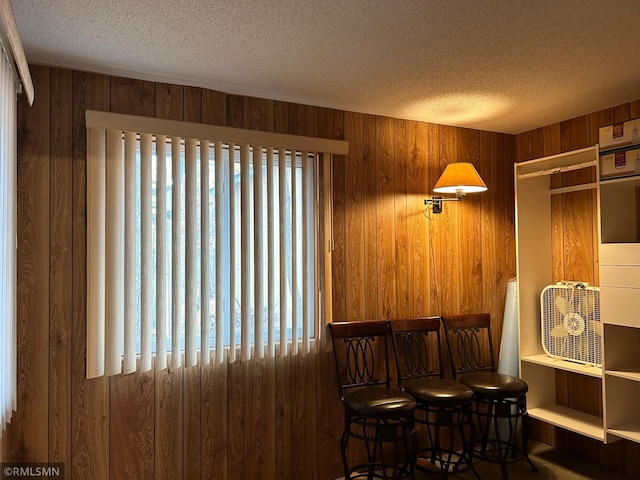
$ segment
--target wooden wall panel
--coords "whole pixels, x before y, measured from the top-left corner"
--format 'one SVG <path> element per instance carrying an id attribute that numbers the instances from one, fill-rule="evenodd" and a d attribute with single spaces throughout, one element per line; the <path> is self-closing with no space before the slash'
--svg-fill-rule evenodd
<path id="1" fill-rule="evenodd" d="M 543 127 L 543 156 L 548 156 L 557 154 L 561 152 L 561 142 L 560 123 L 556 123 L 551 125 Z"/>
<path id="2" fill-rule="evenodd" d="M 73 127 L 73 151 L 72 155 L 73 171 L 72 221 L 73 231 L 73 269 L 72 288 L 73 332 L 71 356 L 72 360 L 72 391 L 70 400 L 72 412 L 72 462 L 67 471 L 71 479 L 80 479 L 89 478 L 99 480 L 109 478 L 109 380 L 104 377 L 88 380 L 85 375 L 86 357 L 86 161 L 86 138 L 85 109 L 109 110 L 110 78 L 103 75 L 73 72 L 73 97 L 72 101 Z"/>
<path id="3" fill-rule="evenodd" d="M 345 158 L 341 156 L 335 156 L 332 160 L 331 186 L 332 196 L 332 209 L 331 213 L 333 242 L 332 261 L 338 268 L 332 272 L 333 304 L 333 317 L 336 321 L 347 319 L 347 289 L 345 283 L 346 272 L 345 268 L 346 264 L 346 237 L 345 233 L 346 223 L 346 192 L 345 188 L 346 178 L 346 167 Z M 309 133 L 316 136 L 335 139 L 342 139 L 344 130 L 344 118 L 332 109 L 314 108 L 313 113 L 313 125 L 309 124 L 311 118 L 303 109 L 294 114 L 295 122 L 291 127 L 296 131 Z"/>
<path id="4" fill-rule="evenodd" d="M 610 457 L 616 458 L 623 458 L 624 460 L 616 465 L 618 467 L 623 466 L 623 472 L 634 478 L 640 478 L 640 463 L 638 459 L 640 455 L 640 443 L 625 442 L 622 451 L 622 455 L 610 455 Z"/>
<path id="5" fill-rule="evenodd" d="M 478 171 L 489 190 L 479 197 L 481 202 L 480 231 L 481 250 L 478 255 L 481 263 L 481 277 L 479 283 L 482 288 L 482 294 L 478 298 L 480 304 L 475 307 L 475 311 L 491 312 L 495 311 L 502 312 L 504 305 L 499 304 L 502 297 L 500 293 L 506 290 L 506 280 L 500 275 L 497 260 L 497 241 L 500 236 L 497 231 L 496 213 L 496 201 L 499 197 L 499 193 L 496 189 L 497 184 L 496 177 L 497 163 L 496 158 L 498 135 L 490 132 L 480 132 L 480 138 Z M 498 317 L 502 318 L 502 313 L 498 313 Z"/>
<path id="6" fill-rule="evenodd" d="M 202 114 L 203 101 L 202 100 L 202 89 L 195 87 L 183 87 L 183 120 L 188 122 L 203 123 Z M 156 103 L 161 96 L 156 91 Z"/>
<path id="7" fill-rule="evenodd" d="M 34 87 L 38 89 L 39 101 L 29 108 L 21 96 L 18 104 L 17 197 L 17 223 L 18 241 L 17 264 L 17 410 L 8 429 L 9 449 L 12 460 L 27 462 L 38 462 L 47 461 L 49 457 L 49 412 L 50 390 L 49 376 L 50 318 L 50 202 L 51 137 L 50 70 L 44 67 L 34 67 L 31 71 Z M 56 309 L 65 308 L 58 303 L 64 298 L 56 298 Z"/>
<path id="8" fill-rule="evenodd" d="M 202 98 L 202 123 L 222 126 L 226 126 L 227 110 L 227 103 L 226 96 L 224 93 L 212 90 L 204 89 L 201 94 Z"/>
<path id="9" fill-rule="evenodd" d="M 364 119 L 362 114 L 347 112 L 345 116 L 345 140 L 349 142 L 349 154 L 345 160 L 345 168 L 349 171 L 349 175 L 345 175 L 345 197 L 344 272 L 339 261 L 334 262 L 335 268 L 333 289 L 337 290 L 344 289 L 346 298 L 346 310 L 344 320 L 355 321 L 365 320 L 365 264 L 364 217 L 365 208 L 364 191 L 363 143 L 364 139 L 363 135 Z M 333 316 L 335 320 L 341 318 Z"/>
<path id="10" fill-rule="evenodd" d="M 273 101 L 270 100 L 252 97 L 243 97 L 243 128 L 248 128 L 262 131 L 273 132 Z"/>
<path id="11" fill-rule="evenodd" d="M 318 426 L 316 459 L 317 465 L 317 479 L 332 478 L 341 471 L 342 465 L 339 450 L 340 435 L 344 424 L 342 416 L 339 412 L 343 410 L 337 394 L 337 382 L 333 354 L 328 348 L 321 348 L 316 359 L 317 383 L 316 387 L 318 392 L 326 392 L 326 395 L 317 395 L 317 422 Z M 280 443 L 286 443 L 285 439 Z"/>
<path id="12" fill-rule="evenodd" d="M 396 280 L 396 300 L 395 317 L 406 318 L 409 314 L 409 303 L 408 272 L 410 265 L 408 246 L 408 208 L 407 153 L 407 134 L 406 130 L 407 122 L 403 120 L 394 120 L 394 134 L 393 143 L 395 147 L 394 176 L 394 209 L 395 239 L 394 245 L 396 260 L 395 264 Z"/>
<path id="13" fill-rule="evenodd" d="M 505 242 L 504 246 L 506 254 L 505 259 L 505 265 L 508 279 L 516 275 L 515 254 L 515 194 L 513 186 L 514 184 L 514 172 L 513 163 L 515 163 L 516 153 L 516 137 L 509 135 L 503 135 L 501 162 L 500 160 L 501 169 L 504 175 L 501 184 L 498 188 L 502 189 L 505 224 L 504 234 L 505 236 Z"/>
<path id="14" fill-rule="evenodd" d="M 202 438 L 203 434 L 202 417 L 202 405 L 203 401 L 202 384 L 202 369 L 199 367 L 190 367 L 183 370 L 183 410 L 182 414 L 183 420 L 182 450 L 183 466 L 183 478 L 187 479 L 192 478 L 201 478 L 202 474 Z"/>
<path id="15" fill-rule="evenodd" d="M 317 120 L 318 124 L 322 121 L 320 118 L 314 119 L 314 114 L 324 112 L 325 109 L 320 109 L 305 105 L 289 104 L 289 129 L 287 133 L 297 135 L 312 136 L 314 131 L 314 121 Z M 324 126 L 319 124 L 318 129 Z"/>
<path id="16" fill-rule="evenodd" d="M 595 279 L 594 258 L 594 251 L 597 247 L 597 235 L 594 239 L 594 215 L 590 214 L 596 210 L 596 206 L 592 201 L 591 191 L 582 191 L 563 194 L 564 246 L 564 269 L 563 276 L 565 280 L 585 281 L 593 284 Z M 585 216 L 585 212 L 590 213 Z"/>
<path id="17" fill-rule="evenodd" d="M 227 459 L 228 455 L 227 442 L 227 421 L 228 409 L 226 400 L 227 382 L 227 364 L 217 364 L 211 363 L 203 368 L 202 377 L 202 478 L 209 479 L 225 478 L 227 473 Z"/>
<path id="18" fill-rule="evenodd" d="M 110 378 L 110 407 L 109 440 L 111 447 L 109 451 L 110 478 L 127 479 L 138 479 L 155 478 L 154 426 L 155 424 L 154 411 L 150 406 L 154 404 L 154 372 L 144 372 L 131 375 L 114 376 Z"/>
<path id="19" fill-rule="evenodd" d="M 290 105 L 288 102 L 280 101 L 273 101 L 273 131 L 277 133 L 289 133 L 289 111 Z"/>
<path id="20" fill-rule="evenodd" d="M 276 464 L 276 474 L 274 478 L 278 480 L 286 480 L 292 478 L 292 459 L 293 443 L 291 410 L 293 393 L 291 389 L 291 357 L 276 358 L 275 390 L 277 407 L 276 408 L 276 431 L 277 445 L 275 458 Z"/>
<path id="21" fill-rule="evenodd" d="M 291 357 L 291 389 L 292 393 L 291 400 L 291 431 L 290 435 L 291 441 L 291 472 L 292 478 L 300 478 L 308 465 L 309 460 L 306 455 L 305 446 L 306 437 L 305 430 L 308 426 L 305 416 L 306 410 L 305 401 L 307 400 L 304 394 L 306 384 L 304 374 L 307 364 L 304 354 L 299 354 Z"/>
<path id="22" fill-rule="evenodd" d="M 532 136 L 531 132 L 525 132 L 517 135 L 517 158 L 519 162 L 527 161 L 533 159 L 533 153 L 531 141 L 532 141 Z"/>
<path id="23" fill-rule="evenodd" d="M 431 312 L 430 297 L 430 255 L 429 220 L 424 216 L 425 207 L 423 203 L 425 199 L 431 197 L 428 188 L 428 175 L 426 146 L 427 140 L 427 129 L 424 123 L 409 121 L 406 124 L 407 163 L 406 168 L 406 192 L 407 244 L 406 249 L 407 263 L 407 278 L 408 316 L 423 316 Z"/>
<path id="24" fill-rule="evenodd" d="M 243 97 L 239 95 L 234 95 L 228 94 L 225 96 L 226 102 L 226 126 L 240 128 L 242 128 L 243 120 L 244 116 L 243 107 L 244 102 Z"/>
<path id="25" fill-rule="evenodd" d="M 142 80 L 119 77 L 111 77 L 110 98 L 110 112 L 144 116 L 153 116 L 155 109 L 155 83 Z M 170 111 L 171 104 L 168 105 Z"/>
<path id="26" fill-rule="evenodd" d="M 71 345 L 73 329 L 72 318 L 72 291 L 69 287 L 73 277 L 72 195 L 73 191 L 72 136 L 73 129 L 72 106 L 72 71 L 54 69 L 51 73 L 51 132 L 50 213 L 51 222 L 50 231 L 50 285 L 49 354 L 50 358 L 49 371 L 50 392 L 49 397 L 49 460 L 70 465 L 71 461 L 71 352 Z"/>
<path id="27" fill-rule="evenodd" d="M 589 142 L 592 145 L 599 143 L 599 128 L 605 126 L 613 124 L 615 121 L 615 108 L 609 108 L 596 112 L 589 114 L 590 135 Z"/>
<path id="28" fill-rule="evenodd" d="M 544 128 L 539 128 L 531 131 L 531 148 L 532 158 L 538 158 L 544 156 Z"/>
<path id="29" fill-rule="evenodd" d="M 475 313 L 483 311 L 483 299 L 485 295 L 483 291 L 482 272 L 485 261 L 482 255 L 481 216 L 479 215 L 482 199 L 488 195 L 466 195 L 463 200 L 456 202 L 459 212 L 459 223 L 458 228 L 459 234 L 465 239 L 460 241 L 459 254 L 459 267 L 460 313 Z M 472 163 L 476 169 L 480 170 L 480 132 L 476 130 L 457 128 L 457 161 Z"/>
<path id="30" fill-rule="evenodd" d="M 600 464 L 606 468 L 608 468 L 621 474 L 626 474 L 632 478 L 636 478 L 640 477 L 640 468 L 638 468 L 638 461 L 634 462 L 636 468 L 632 469 L 625 469 L 625 448 L 619 448 L 619 446 L 614 444 L 603 444 L 597 441 L 598 450 L 599 450 L 597 458 Z M 635 452 L 629 451 L 632 456 L 635 454 L 634 458 L 638 458 L 638 454 L 640 454 L 640 444 L 628 442 L 626 444 L 635 446 Z"/>
<path id="31" fill-rule="evenodd" d="M 436 244 L 440 230 L 445 227 L 442 222 L 436 221 L 436 217 L 431 210 L 427 210 L 428 240 L 428 261 L 430 265 L 429 270 L 429 311 L 434 312 L 443 313 L 440 287 L 441 281 L 440 277 L 441 275 L 440 259 L 436 255 Z M 427 131 L 427 149 L 426 153 L 427 165 L 427 199 L 435 195 L 432 191 L 434 186 L 442 171 L 439 161 L 440 143 L 440 130 L 438 125 L 429 123 L 426 125 Z"/>
<path id="32" fill-rule="evenodd" d="M 504 148 L 503 147 L 505 134 L 496 134 L 495 157 L 495 161 L 485 158 L 482 159 L 482 164 L 488 162 L 495 163 L 494 204 L 495 237 L 496 263 L 495 269 L 496 279 L 496 296 L 497 307 L 504 306 L 504 297 L 503 292 L 506 292 L 506 286 L 508 281 L 511 277 L 507 270 L 507 259 L 509 256 L 509 250 L 507 246 L 507 224 L 508 226 L 507 214 L 508 210 L 505 208 L 500 208 L 500 204 L 506 202 L 503 198 L 504 192 L 498 190 L 505 185 L 504 180 L 506 174 L 508 170 L 513 170 L 513 159 L 505 160 Z M 491 182 L 491 175 L 486 178 Z M 491 247 L 483 245 L 483 249 Z"/>
<path id="33" fill-rule="evenodd" d="M 183 119 L 183 100 L 184 90 L 182 87 L 175 85 L 163 83 L 159 83 L 155 85 L 155 93 L 153 97 L 155 101 L 154 109 L 152 114 L 157 118 L 180 120 Z M 119 94 L 123 96 L 125 94 Z"/>
<path id="34" fill-rule="evenodd" d="M 292 444 L 291 467 L 292 478 L 303 478 L 308 476 L 314 478 L 318 468 L 317 443 L 316 427 L 317 423 L 316 409 L 317 399 L 315 392 L 316 384 L 315 354 L 298 354 L 291 358 L 292 376 L 291 388 L 292 392 L 292 418 L 291 422 L 292 432 L 290 439 Z"/>
<path id="35" fill-rule="evenodd" d="M 452 202 L 444 202 L 443 211 L 431 223 L 438 226 L 438 235 L 434 238 L 437 252 L 434 265 L 437 281 L 436 287 L 438 291 L 439 301 L 437 312 L 447 315 L 460 313 L 460 282 L 461 264 L 459 263 L 460 255 L 459 218 L 459 204 Z M 439 162 L 440 172 L 434 179 L 434 183 L 448 164 L 457 161 L 457 128 L 448 126 L 439 126 L 438 138 L 439 142 Z"/>
<path id="36" fill-rule="evenodd" d="M 376 180 L 377 176 L 375 153 L 375 116 L 365 115 L 363 127 L 363 158 L 362 165 L 364 177 L 364 228 L 361 238 L 364 244 L 364 257 L 365 273 L 364 284 L 365 290 L 364 301 L 365 313 L 364 320 L 378 319 L 379 312 L 378 283 L 377 246 L 378 241 L 377 234 L 378 197 Z"/>
<path id="37" fill-rule="evenodd" d="M 376 254 L 378 307 L 376 319 L 396 318 L 396 266 L 394 193 L 395 182 L 393 165 L 395 161 L 395 155 L 393 143 L 394 137 L 393 121 L 389 118 L 376 116 L 375 121 L 375 160 L 376 168 L 377 220 L 376 229 L 377 243 Z"/>
<path id="38" fill-rule="evenodd" d="M 590 145 L 590 128 L 589 115 L 585 115 L 583 116 L 560 122 L 561 147 L 561 151 L 565 152 L 586 147 Z"/>
<path id="39" fill-rule="evenodd" d="M 165 480 L 182 478 L 182 452 L 183 440 L 182 403 L 183 399 L 181 387 L 183 373 L 182 369 L 173 369 L 169 368 L 164 370 L 155 370 L 155 396 L 154 400 L 155 430 L 154 452 L 156 478 Z"/>
<path id="40" fill-rule="evenodd" d="M 229 480 L 236 479 L 243 480 L 245 477 L 245 452 L 244 447 L 245 411 L 245 393 L 246 389 L 245 374 L 245 362 L 236 361 L 228 364 L 227 383 L 227 412 L 228 416 L 227 421 L 227 450 L 228 454 L 227 463 L 227 477 Z"/>
<path id="41" fill-rule="evenodd" d="M 253 459 L 246 466 L 245 478 L 263 479 L 267 480 L 275 478 L 276 468 L 275 458 L 276 440 L 275 413 L 275 359 L 254 359 L 247 362 L 246 376 L 248 380 L 246 401 L 245 406 L 246 410 L 245 417 L 254 419 L 246 425 L 244 458 Z"/>
<path id="42" fill-rule="evenodd" d="M 614 107 L 614 115 L 616 123 L 626 121 L 632 118 L 630 112 L 630 106 L 629 102 L 624 104 L 618 105 Z"/>

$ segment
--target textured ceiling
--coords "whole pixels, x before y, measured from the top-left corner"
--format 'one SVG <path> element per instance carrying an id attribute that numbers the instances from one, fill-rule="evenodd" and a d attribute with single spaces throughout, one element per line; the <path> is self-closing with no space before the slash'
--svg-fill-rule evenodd
<path id="1" fill-rule="evenodd" d="M 628 101 L 640 98 L 640 0 L 177 0 L 12 0 L 13 8 L 28 62 L 209 88 L 221 91 L 381 115 L 509 133 L 518 133 Z"/>

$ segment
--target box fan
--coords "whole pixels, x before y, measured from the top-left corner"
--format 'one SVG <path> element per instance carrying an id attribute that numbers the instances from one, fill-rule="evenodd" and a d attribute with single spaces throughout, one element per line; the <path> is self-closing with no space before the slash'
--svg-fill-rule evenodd
<path id="1" fill-rule="evenodd" d="M 600 367 L 602 363 L 601 345 L 602 325 L 600 321 L 599 288 L 590 286 L 583 282 L 562 282 L 545 287 L 541 294 L 541 316 L 542 344 L 544 351 L 551 357 Z"/>

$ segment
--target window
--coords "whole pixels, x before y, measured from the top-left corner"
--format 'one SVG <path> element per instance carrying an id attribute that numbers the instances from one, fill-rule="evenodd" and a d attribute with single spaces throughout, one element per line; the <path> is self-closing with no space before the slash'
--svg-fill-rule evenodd
<path id="1" fill-rule="evenodd" d="M 88 376 L 135 371 L 138 356 L 141 370 L 149 369 L 155 352 L 157 369 L 166 367 L 169 358 L 172 366 L 197 364 L 199 350 L 201 363 L 308 352 L 314 347 L 319 331 L 321 297 L 326 261 L 320 245 L 327 245 L 322 219 L 326 214 L 320 198 L 323 175 L 322 162 L 331 158 L 309 150 L 265 142 L 266 136 L 249 142 L 233 137 L 242 130 L 208 127 L 205 135 L 187 135 L 179 131 L 166 135 L 167 124 L 177 130 L 195 125 L 138 118 L 148 129 L 95 128 L 88 113 L 88 168 Z M 300 137 L 270 135 L 277 140 L 295 141 Z M 121 122 L 126 116 L 100 113 Z"/>
<path id="2" fill-rule="evenodd" d="M 304 259 L 301 251 L 303 230 L 309 238 L 313 238 L 313 229 L 302 223 L 302 196 L 309 196 L 307 204 L 312 206 L 314 190 L 310 189 L 293 198 L 292 192 L 303 192 L 302 155 L 286 152 L 282 160 L 277 152 L 262 150 L 257 154 L 261 157 L 260 174 L 254 177 L 254 164 L 248 164 L 248 182 L 253 185 L 256 180 L 262 182 L 260 203 L 272 210 L 271 220 L 276 228 L 283 224 L 282 246 L 283 258 L 279 258 L 281 235 L 274 229 L 269 240 L 269 215 L 263 215 L 259 235 L 255 231 L 255 189 L 249 189 L 249 243 L 248 277 L 255 280 L 255 249 L 267 252 L 270 241 L 272 250 L 278 253 L 270 266 L 266 254 L 262 259 L 261 295 L 264 300 L 269 296 L 269 269 L 278 280 L 282 271 L 284 277 L 282 293 L 280 281 L 273 283 L 273 304 L 262 304 L 262 322 L 255 321 L 255 291 L 249 291 L 249 337 L 254 348 L 256 338 L 260 337 L 265 344 L 272 335 L 274 347 L 284 339 L 291 342 L 294 330 L 293 313 L 286 305 L 292 305 L 295 297 L 295 324 L 296 338 L 301 341 L 302 329 L 302 271 L 313 279 L 315 266 L 312 258 Z M 208 165 L 203 168 L 200 147 L 196 155 L 196 204 L 201 206 L 203 193 L 208 198 L 207 221 L 203 222 L 203 207 L 197 209 L 196 257 L 201 258 L 205 255 L 207 280 L 203 281 L 202 263 L 197 263 L 195 272 L 197 317 L 205 312 L 209 318 L 206 344 L 213 349 L 217 343 L 217 303 L 221 302 L 223 316 L 220 320 L 221 344 L 226 348 L 241 344 L 241 314 L 243 302 L 241 291 L 241 261 L 237 254 L 232 255 L 231 245 L 241 246 L 241 185 L 242 171 L 239 148 L 221 144 L 222 161 L 218 165 L 222 179 L 222 192 L 216 192 L 215 178 L 216 174 L 215 147 L 210 145 L 204 159 Z M 163 161 L 166 181 L 164 206 L 158 206 L 158 145 L 154 140 L 151 161 L 151 278 L 158 276 L 157 225 L 158 215 L 164 215 L 166 248 L 164 253 L 166 268 L 166 289 L 171 285 L 172 271 L 172 232 L 175 221 L 180 232 L 178 247 L 180 261 L 177 274 L 179 288 L 175 295 L 167 295 L 164 316 L 169 317 L 172 311 L 172 300 L 177 301 L 180 324 L 184 327 L 185 305 L 185 269 L 186 245 L 184 235 L 186 225 L 185 210 L 185 144 L 181 141 L 178 174 L 180 198 L 177 211 L 173 210 L 174 183 L 172 162 Z M 141 309 L 141 214 L 136 210 L 136 353 L 140 354 Z M 151 352 L 156 353 L 157 327 L 156 283 L 151 283 Z M 140 142 L 138 136 L 136 152 L 136 204 L 140 205 Z M 221 282 L 216 278 L 217 248 L 221 248 Z M 222 232 L 216 228 L 216 202 L 222 203 L 220 207 Z M 197 323 L 196 344 L 202 345 L 202 323 Z M 185 347 L 185 331 L 182 327 L 178 340 L 181 352 Z M 165 345 L 166 351 L 172 351 L 173 336 L 168 332 Z M 171 159 L 172 147 L 169 140 L 164 146 L 166 158 Z M 281 160 L 285 163 L 285 175 L 282 182 L 278 172 Z M 308 319 L 313 317 L 312 310 L 307 318 L 307 328 L 315 328 Z M 255 327 L 262 323 L 262 332 L 256 337 Z M 266 182 L 271 169 L 272 191 Z M 306 211 L 306 218 L 312 218 L 314 211 Z M 304 160 L 311 164 L 315 157 L 309 156 Z M 282 197 L 278 194 L 281 187 L 284 191 Z M 268 198 L 269 191 L 273 196 L 270 203 Z M 281 338 L 281 326 L 285 330 Z M 203 224 L 209 232 L 204 233 Z"/>

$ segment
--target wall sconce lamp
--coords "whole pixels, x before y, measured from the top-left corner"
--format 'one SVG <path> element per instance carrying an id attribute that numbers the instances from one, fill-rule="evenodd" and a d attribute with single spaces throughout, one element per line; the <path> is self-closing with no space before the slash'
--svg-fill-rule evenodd
<path id="1" fill-rule="evenodd" d="M 440 196 L 435 196 L 430 199 L 424 199 L 424 205 L 426 206 L 425 215 L 429 218 L 428 212 L 430 209 L 433 214 L 438 214 L 442 213 L 442 202 L 447 201 L 459 201 L 466 193 L 476 193 L 486 191 L 487 187 L 475 168 L 471 163 L 462 162 L 448 164 L 444 171 L 436 183 L 433 189 L 435 193 L 455 194 L 455 197 L 444 198 Z"/>

